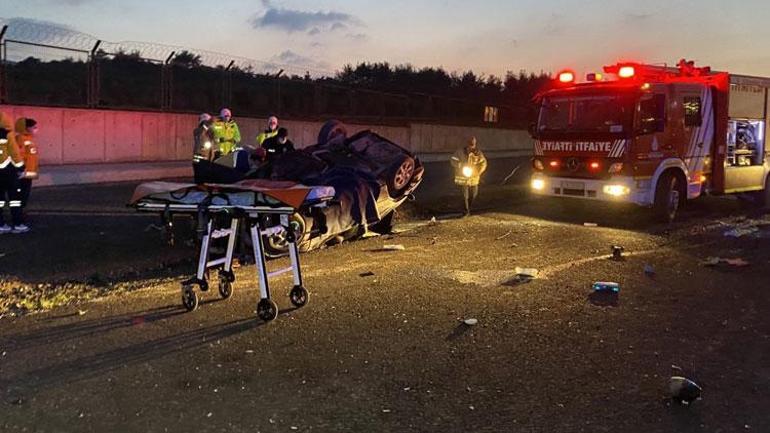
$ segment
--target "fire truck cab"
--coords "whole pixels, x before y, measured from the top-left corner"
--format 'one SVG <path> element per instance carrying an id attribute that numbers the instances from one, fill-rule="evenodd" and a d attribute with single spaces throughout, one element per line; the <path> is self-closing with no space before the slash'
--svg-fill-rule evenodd
<path id="1" fill-rule="evenodd" d="M 770 205 L 770 151 L 767 144 L 767 127 L 770 117 L 768 98 L 770 79 L 713 72 L 708 67 L 696 68 L 693 63 L 681 60 L 676 68 L 635 63 L 622 63 L 604 67 L 604 72 L 588 74 L 585 82 L 576 83 L 574 71 L 561 72 L 553 83 L 535 98 L 540 107 L 538 120 L 531 130 L 534 140 L 532 191 L 540 195 L 612 201 L 623 201 L 653 208 L 660 219 L 671 222 L 685 201 L 707 194 L 748 193 L 764 205 Z"/>

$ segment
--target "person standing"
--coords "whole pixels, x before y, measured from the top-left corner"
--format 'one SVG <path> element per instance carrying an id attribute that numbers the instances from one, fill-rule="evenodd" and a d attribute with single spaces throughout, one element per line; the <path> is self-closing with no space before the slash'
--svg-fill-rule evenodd
<path id="1" fill-rule="evenodd" d="M 450 160 L 455 172 L 454 180 L 456 185 L 460 186 L 463 192 L 465 211 L 465 216 L 469 216 L 473 203 L 478 195 L 480 178 L 487 169 L 487 161 L 484 155 L 478 147 L 476 137 L 471 137 L 466 146 L 457 150 Z"/>
<path id="2" fill-rule="evenodd" d="M 24 233 L 29 231 L 29 227 L 25 225 L 23 219 L 21 189 L 19 182 L 19 176 L 24 167 L 24 163 L 18 148 L 13 130 L 14 126 L 11 117 L 0 111 L 0 234 L 11 233 Z M 5 223 L 3 212 L 6 204 L 9 206 L 12 219 L 11 227 Z"/>
<path id="3" fill-rule="evenodd" d="M 261 147 L 266 140 L 273 137 L 277 135 L 278 131 L 278 118 L 275 116 L 269 116 L 267 124 L 267 129 L 266 129 L 256 137 L 256 140 L 258 147 Z"/>
<path id="4" fill-rule="evenodd" d="M 295 150 L 293 142 L 288 139 L 288 130 L 285 128 L 279 128 L 275 135 L 263 141 L 261 146 L 265 151 L 265 158 L 267 162 L 272 162 L 284 154 Z"/>
<path id="5" fill-rule="evenodd" d="M 22 208 L 26 207 L 30 196 L 32 181 L 39 177 L 39 173 L 38 148 L 35 139 L 38 129 L 37 123 L 34 119 L 21 117 L 15 123 L 16 141 L 22 159 L 24 163 L 24 170 L 20 176 L 19 183 L 21 190 Z"/>
<path id="6" fill-rule="evenodd" d="M 194 151 L 193 158 L 194 162 L 202 160 L 212 161 L 215 158 L 218 151 L 218 147 L 214 136 L 212 124 L 212 116 L 207 113 L 202 113 L 199 117 L 199 125 L 193 130 L 194 142 Z"/>
<path id="7" fill-rule="evenodd" d="M 241 136 L 239 128 L 237 124 L 233 119 L 231 110 L 227 108 L 223 108 L 218 119 L 213 124 L 213 133 L 220 151 L 223 156 L 231 153 L 236 150 L 241 140 Z"/>

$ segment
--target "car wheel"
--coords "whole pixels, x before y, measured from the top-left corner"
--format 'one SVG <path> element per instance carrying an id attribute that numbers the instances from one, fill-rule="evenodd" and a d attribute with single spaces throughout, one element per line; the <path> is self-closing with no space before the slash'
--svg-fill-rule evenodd
<path id="1" fill-rule="evenodd" d="M 347 138 L 347 132 L 346 128 L 342 122 L 335 120 L 328 120 L 322 127 L 319 132 L 318 137 L 318 144 L 322 146 L 339 139 L 343 139 Z"/>
<path id="2" fill-rule="evenodd" d="M 391 197 L 396 197 L 408 186 L 414 175 L 415 171 L 415 163 L 414 159 L 408 156 L 404 156 L 401 160 L 393 165 L 387 176 L 387 181 L 388 187 Z"/>
<path id="3" fill-rule="evenodd" d="M 281 257 L 287 255 L 289 251 L 289 242 L 286 231 L 281 231 L 280 233 L 273 235 L 264 237 L 265 243 L 265 252 L 268 257 Z M 292 227 L 296 237 L 296 242 L 299 244 L 304 238 L 306 230 L 306 222 L 304 218 L 296 212 L 289 218 L 289 226 Z"/>

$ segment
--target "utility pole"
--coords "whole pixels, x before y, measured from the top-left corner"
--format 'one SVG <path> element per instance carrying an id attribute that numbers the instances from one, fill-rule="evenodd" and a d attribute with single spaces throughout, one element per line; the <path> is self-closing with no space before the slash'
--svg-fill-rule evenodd
<path id="1" fill-rule="evenodd" d="M 6 70 L 7 48 L 4 38 L 8 28 L 8 25 L 4 25 L 0 31 L 0 103 L 7 103 L 7 79 Z"/>

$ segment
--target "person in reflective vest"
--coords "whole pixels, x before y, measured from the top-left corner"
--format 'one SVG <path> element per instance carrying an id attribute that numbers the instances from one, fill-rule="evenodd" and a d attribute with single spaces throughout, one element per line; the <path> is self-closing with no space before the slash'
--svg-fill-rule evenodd
<path id="1" fill-rule="evenodd" d="M 455 172 L 454 178 L 455 184 L 461 187 L 463 193 L 465 209 L 465 215 L 469 216 L 474 200 L 478 197 L 479 183 L 481 177 L 487 169 L 487 161 L 484 155 L 478 147 L 476 138 L 472 136 L 467 145 L 462 148 L 457 150 L 450 160 Z"/>
<path id="2" fill-rule="evenodd" d="M 199 125 L 194 129 L 193 136 L 194 138 L 193 161 L 196 162 L 203 160 L 211 161 L 216 158 L 219 152 L 217 143 L 214 135 L 214 131 L 212 123 L 212 116 L 207 113 L 202 113 L 199 117 Z"/>
<path id="3" fill-rule="evenodd" d="M 256 137 L 257 147 L 262 147 L 263 143 L 269 138 L 276 136 L 278 132 L 278 118 L 275 116 L 270 116 L 268 119 L 267 128 L 261 133 Z"/>
<path id="4" fill-rule="evenodd" d="M 39 177 L 38 147 L 35 141 L 35 136 L 38 131 L 38 127 L 37 123 L 34 119 L 21 117 L 15 123 L 16 141 L 21 157 L 24 162 L 24 171 L 21 173 L 19 181 L 21 189 L 22 208 L 26 207 L 30 196 L 32 181 Z"/>
<path id="5" fill-rule="evenodd" d="M 232 117 L 232 112 L 227 108 L 223 108 L 218 119 L 213 124 L 214 136 L 217 144 L 222 155 L 227 155 L 236 150 L 241 140 L 241 136 L 239 128 L 237 124 Z"/>
<path id="6" fill-rule="evenodd" d="M 24 233 L 30 230 L 23 220 L 21 189 L 19 183 L 19 175 L 23 172 L 24 164 L 17 145 L 11 117 L 0 111 L 0 234 L 13 233 Z M 4 209 L 7 205 L 10 209 L 12 221 L 12 226 L 6 224 L 4 218 Z"/>

